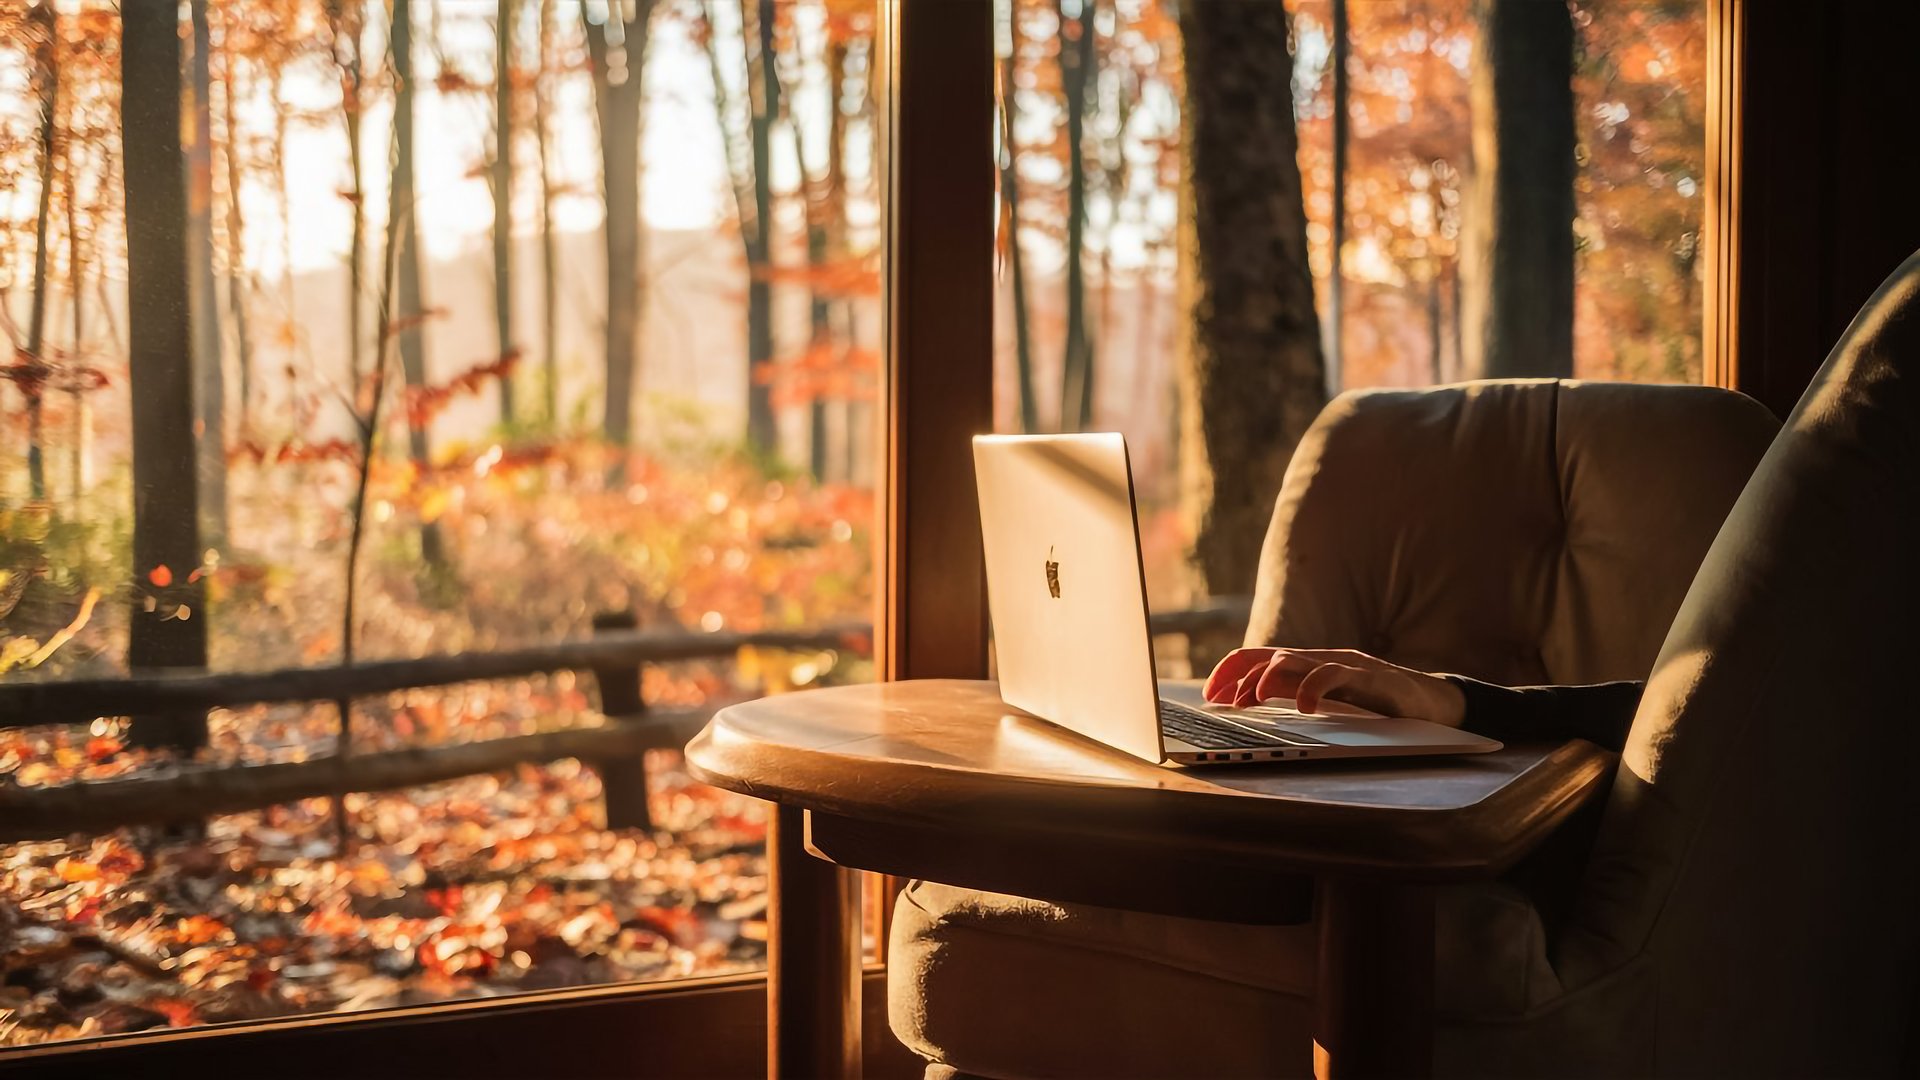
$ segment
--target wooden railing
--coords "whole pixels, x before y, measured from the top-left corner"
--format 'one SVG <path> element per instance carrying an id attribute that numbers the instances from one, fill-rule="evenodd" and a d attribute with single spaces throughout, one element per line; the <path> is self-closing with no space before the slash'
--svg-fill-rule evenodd
<path id="1" fill-rule="evenodd" d="M 190 820 L 311 797 L 412 787 L 510 768 L 518 764 L 577 758 L 602 774 L 608 827 L 650 827 L 643 762 L 646 750 L 682 746 L 724 701 L 690 709 L 649 709 L 640 691 L 642 665 L 734 656 L 741 648 L 868 650 L 873 636 L 869 624 L 842 624 L 802 630 L 729 633 L 637 630 L 617 615 L 598 619 L 591 639 L 516 649 L 266 672 L 163 674 L 57 682 L 0 684 L 0 729 L 49 724 L 86 723 L 100 717 L 302 701 L 342 701 L 406 689 L 571 670 L 592 672 L 599 689 L 605 723 L 471 742 L 259 764 L 182 762 L 170 769 L 129 778 L 28 787 L 0 782 L 0 842 L 54 837 L 134 825 Z M 1228 598 L 1198 608 L 1154 614 L 1150 627 L 1156 636 L 1228 631 L 1245 625 L 1249 606 L 1245 598 Z"/>

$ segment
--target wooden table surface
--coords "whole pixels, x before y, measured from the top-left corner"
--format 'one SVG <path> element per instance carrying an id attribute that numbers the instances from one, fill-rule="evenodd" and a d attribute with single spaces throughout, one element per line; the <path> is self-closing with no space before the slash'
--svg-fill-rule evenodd
<path id="1" fill-rule="evenodd" d="M 687 762 L 697 780 L 778 803 L 792 852 L 802 851 L 791 831 L 805 829 L 806 850 L 839 864 L 1042 898 L 1252 923 L 1301 921 L 1317 910 L 1321 928 L 1321 1067 L 1326 1074 L 1419 1073 L 1431 1037 L 1427 1011 L 1388 1000 L 1431 986 L 1431 908 L 1424 885 L 1494 876 L 1530 850 L 1607 784 L 1615 757 L 1585 741 L 1510 747 L 1488 754 L 1376 761 L 1313 761 L 1181 769 L 1149 764 L 1005 706 L 991 681 L 927 680 L 823 689 L 772 697 L 723 709 L 687 748 Z M 1198 701 L 1199 684 L 1165 683 L 1164 696 Z"/>

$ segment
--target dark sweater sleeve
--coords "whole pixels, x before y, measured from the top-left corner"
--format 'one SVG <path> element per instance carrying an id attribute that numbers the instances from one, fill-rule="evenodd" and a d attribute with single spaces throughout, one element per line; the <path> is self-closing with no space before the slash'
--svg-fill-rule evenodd
<path id="1" fill-rule="evenodd" d="M 1572 686 L 1504 687 L 1454 675 L 1443 676 L 1463 691 L 1466 703 L 1463 729 L 1508 743 L 1582 738 L 1613 751 L 1622 750 L 1645 684 L 1636 680 Z"/>

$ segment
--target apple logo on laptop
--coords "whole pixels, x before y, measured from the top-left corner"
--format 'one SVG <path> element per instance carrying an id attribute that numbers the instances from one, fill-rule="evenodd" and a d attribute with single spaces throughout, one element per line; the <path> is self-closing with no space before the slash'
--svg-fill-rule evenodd
<path id="1" fill-rule="evenodd" d="M 1053 559 L 1054 549 L 1050 546 L 1045 567 L 1046 577 L 1050 596 L 1055 599 L 1060 598 L 1061 594 L 1059 575 L 1059 563 Z"/>

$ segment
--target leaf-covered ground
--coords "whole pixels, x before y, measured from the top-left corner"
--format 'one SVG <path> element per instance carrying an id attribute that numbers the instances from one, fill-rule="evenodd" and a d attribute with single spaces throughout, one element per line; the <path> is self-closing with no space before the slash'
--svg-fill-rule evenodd
<path id="1" fill-rule="evenodd" d="M 758 803 L 688 782 L 671 753 L 649 760 L 656 833 L 599 828 L 599 780 L 572 761 L 385 795 L 348 798 L 357 840 L 343 855 L 326 799 L 214 819 L 200 836 L 162 836 L 150 830 L 0 848 L 0 1045 L 332 1010 L 356 1010 L 622 980 L 667 979 L 755 968 L 765 961 L 765 818 Z"/>

